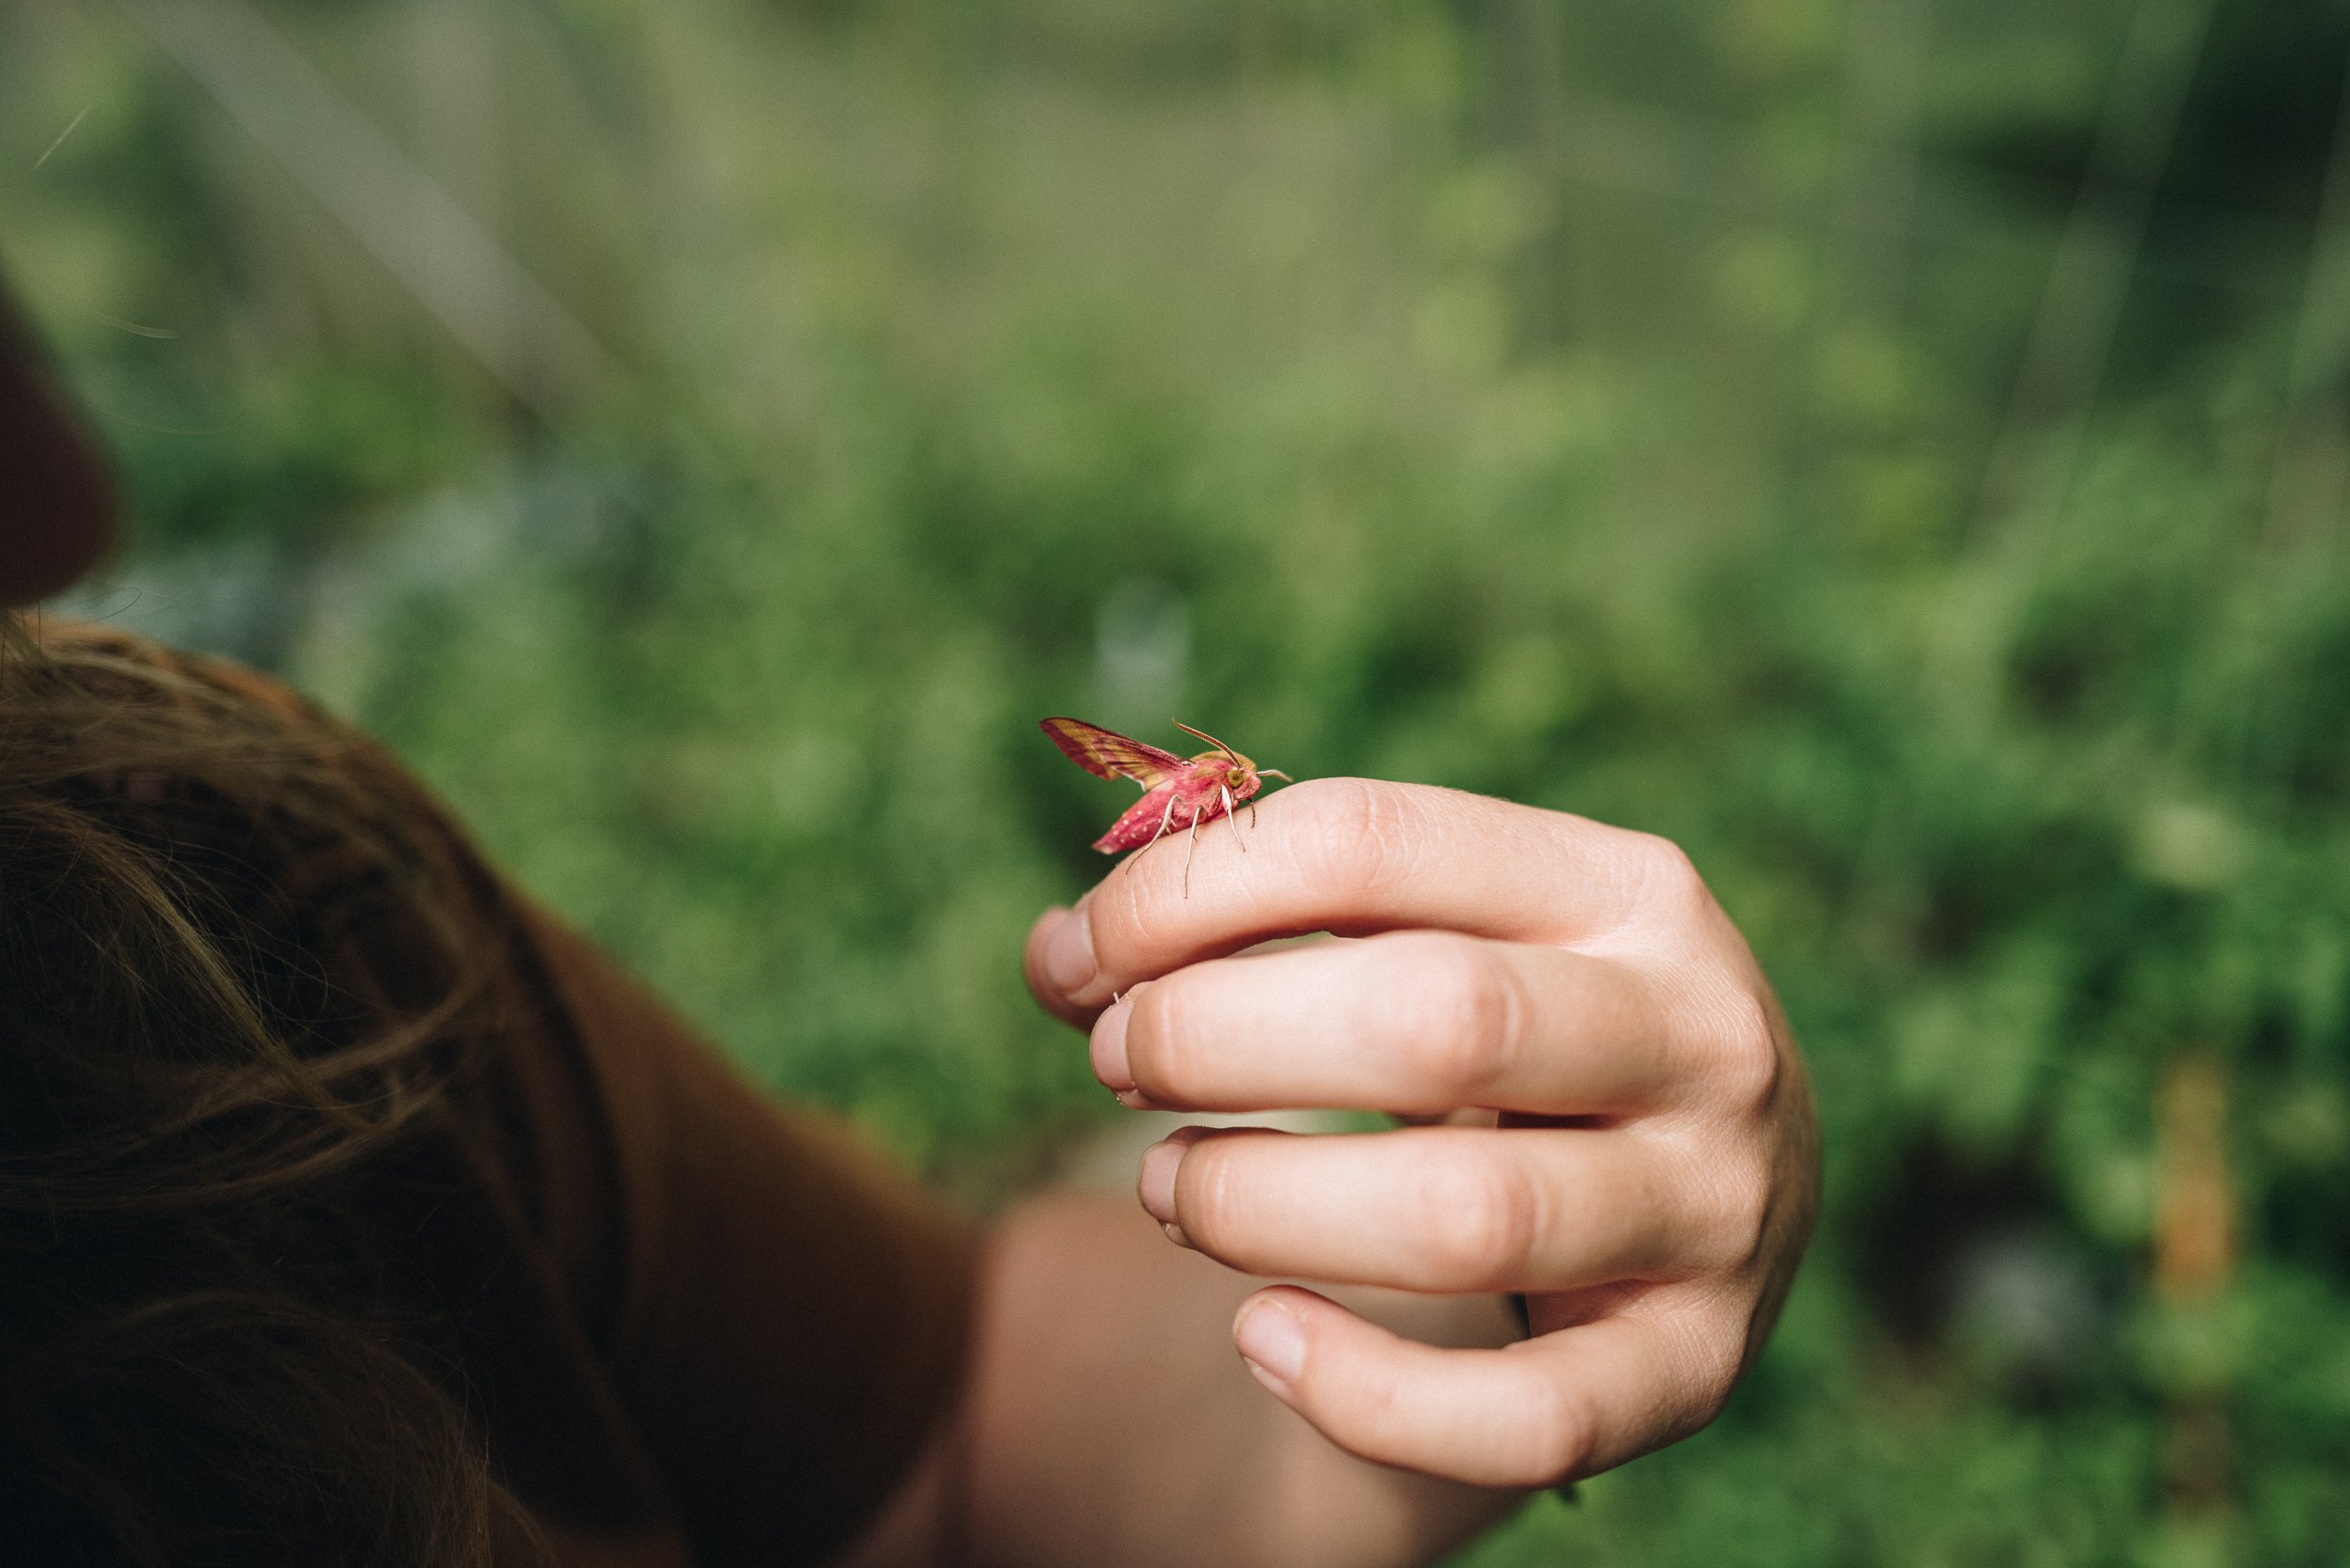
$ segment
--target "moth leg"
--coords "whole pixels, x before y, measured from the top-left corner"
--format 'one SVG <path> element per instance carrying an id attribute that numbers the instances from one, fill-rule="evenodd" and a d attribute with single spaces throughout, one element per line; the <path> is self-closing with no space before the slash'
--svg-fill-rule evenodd
<path id="1" fill-rule="evenodd" d="M 1243 852 L 1247 851 L 1245 838 L 1241 836 L 1236 816 L 1237 807 L 1231 796 L 1229 787 L 1219 785 L 1219 791 L 1226 817 L 1232 822 L 1233 833 Z"/>
<path id="2" fill-rule="evenodd" d="M 1146 843 L 1145 848 L 1156 841 L 1169 831 L 1172 814 L 1176 802 L 1176 795 L 1170 792 L 1161 821 L 1151 840 Z"/>
<path id="3" fill-rule="evenodd" d="M 1188 899 L 1188 884 L 1193 860 L 1196 855 L 1198 825 L 1202 813 L 1200 808 L 1195 808 L 1191 818 L 1188 846 L 1183 884 L 1183 898 Z"/>

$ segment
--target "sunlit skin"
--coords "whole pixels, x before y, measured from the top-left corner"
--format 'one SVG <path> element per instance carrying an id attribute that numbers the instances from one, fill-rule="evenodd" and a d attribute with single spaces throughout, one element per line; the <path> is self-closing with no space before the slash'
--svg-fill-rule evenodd
<path id="1" fill-rule="evenodd" d="M 1109 855 L 1146 847 L 1177 827 L 1187 830 L 1193 839 L 1185 861 L 1185 894 L 1199 825 L 1230 815 L 1261 791 L 1265 776 L 1291 781 L 1282 770 L 1261 767 L 1216 738 L 1176 721 L 1177 728 L 1210 743 L 1213 748 L 1186 759 L 1083 720 L 1049 716 L 1040 727 L 1071 760 L 1101 778 L 1129 778 L 1141 786 L 1144 795 L 1122 814 L 1092 847 Z"/>
<path id="2" fill-rule="evenodd" d="M 1174 855 L 1130 855 L 1072 908 L 1044 912 L 1025 950 L 1029 987 L 1049 1011 L 1089 1032 L 1094 1075 L 1131 1107 L 1225 1119 L 1303 1105 L 1402 1113 L 1395 1130 L 1305 1137 L 1234 1125 L 1177 1130 L 1142 1157 L 1134 1200 L 1064 1192 L 1015 1208 L 992 1239 L 967 1395 L 854 1568 L 1018 1562 L 1026 1568 L 1399 1568 L 1439 1560 L 1535 1487 L 1591 1475 L 1694 1432 L 1713 1416 L 1762 1343 L 1804 1247 L 1818 1182 L 1816 1128 L 1801 1059 L 1766 979 L 1685 856 L 1666 841 L 1581 818 L 1441 789 L 1357 778 L 1316 778 L 1263 798 L 1259 829 L 1202 835 L 1189 898 Z M 1262 950 L 1266 939 L 1311 933 L 1331 937 Z M 1524 1297 L 1532 1338 L 1504 1303 Z"/>
<path id="3" fill-rule="evenodd" d="M 1261 1381 L 1343 1448 L 1371 1461 L 1487 1485 L 1540 1484 L 1599 1471 L 1703 1425 L 1768 1330 L 1809 1226 L 1817 1147 L 1802 1066 L 1767 981 L 1684 856 L 1665 841 L 1582 819 L 1454 792 L 1358 779 L 1314 779 L 1270 799 L 1246 861 L 1223 835 L 1204 836 L 1194 898 L 1181 898 L 1174 865 L 1134 856 L 1070 914 L 1047 915 L 1031 940 L 1029 978 L 1048 1007 L 1091 1030 L 1095 1075 L 1135 1107 L 1234 1114 L 1297 1105 L 1386 1110 L 1421 1123 L 1390 1132 L 1302 1137 L 1257 1128 L 1185 1128 L 1142 1160 L 1139 1196 L 1169 1237 L 1252 1277 L 1377 1284 L 1432 1295 L 1512 1291 L 1526 1296 L 1535 1338 L 1511 1349 L 1431 1349 L 1396 1339 L 1321 1295 L 1285 1284 L 1259 1290 L 1236 1313 L 1239 1346 Z M 1254 942 L 1303 931 L 1355 937 L 1251 954 Z"/>

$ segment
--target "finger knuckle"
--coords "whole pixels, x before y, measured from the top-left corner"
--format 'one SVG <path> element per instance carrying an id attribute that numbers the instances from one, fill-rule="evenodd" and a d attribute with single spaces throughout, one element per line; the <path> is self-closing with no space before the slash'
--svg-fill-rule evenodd
<path id="1" fill-rule="evenodd" d="M 1712 1354 L 1695 1362 L 1698 1374 L 1697 1396 L 1688 1414 L 1687 1431 L 1693 1432 L 1711 1422 L 1723 1410 L 1744 1372 L 1747 1358 L 1745 1335 L 1734 1330 L 1719 1337 Z"/>
<path id="2" fill-rule="evenodd" d="M 1721 1411 L 1744 1370 L 1748 1351 L 1743 1318 L 1724 1301 L 1714 1309 L 1691 1313 L 1682 1321 L 1678 1334 L 1672 1336 L 1673 1364 L 1680 1370 L 1683 1380 L 1672 1424 L 1672 1435 L 1684 1436 L 1703 1427 Z"/>
<path id="3" fill-rule="evenodd" d="M 1391 939 L 1414 945 L 1409 958 L 1395 965 L 1401 980 L 1392 987 L 1391 1026 L 1401 1031 L 1397 1048 L 1411 1081 L 1426 1085 L 1447 1105 L 1475 1103 L 1503 1074 L 1522 1035 L 1527 1001 L 1516 971 L 1475 939 L 1447 934 Z"/>
<path id="4" fill-rule="evenodd" d="M 1299 815 L 1291 831 L 1292 851 L 1301 874 L 1340 898 L 1373 896 L 1399 878 L 1411 853 L 1411 835 L 1402 831 L 1403 801 L 1396 787 L 1372 780 L 1342 777 L 1309 781 L 1284 792 L 1279 798 L 1297 802 L 1290 809 Z"/>
<path id="5" fill-rule="evenodd" d="M 1726 1184 L 1728 1190 L 1723 1200 L 1728 1232 L 1737 1242 L 1741 1262 L 1752 1258 L 1760 1247 L 1769 1224 L 1774 1199 L 1774 1185 L 1763 1169 L 1743 1163 L 1737 1174 Z"/>
<path id="6" fill-rule="evenodd" d="M 1777 1032 L 1769 1008 L 1753 991 L 1740 987 L 1713 1001 L 1704 1011 L 1700 1027 L 1706 1040 L 1721 1101 L 1732 1114 L 1750 1115 L 1769 1104 L 1777 1094 L 1783 1067 Z"/>
<path id="7" fill-rule="evenodd" d="M 1633 834 L 1629 856 L 1638 890 L 1638 903 L 1668 916 L 1681 916 L 1702 908 L 1711 902 L 1711 894 L 1692 859 L 1677 842 L 1656 835 L 1638 833 Z"/>
<path id="8" fill-rule="evenodd" d="M 1417 1413 L 1408 1382 L 1399 1368 L 1378 1357 L 1347 1356 L 1341 1376 L 1326 1378 L 1315 1392 L 1321 1395 L 1325 1408 L 1356 1440 L 1380 1449 L 1411 1433 Z M 1308 1359 L 1309 1372 L 1314 1368 L 1314 1358 Z"/>
<path id="9" fill-rule="evenodd" d="M 1127 1062 L 1137 1088 L 1155 1100 L 1183 1103 L 1198 1093 L 1207 1068 L 1202 1057 L 1206 1031 L 1199 1026 L 1201 1004 L 1177 976 L 1148 983 L 1134 997 L 1127 1036 Z"/>
<path id="10" fill-rule="evenodd" d="M 1716 1166 L 1703 1176 L 1705 1232 L 1713 1241 L 1702 1261 L 1710 1269 L 1735 1272 L 1747 1267 L 1761 1249 L 1771 1215 L 1774 1190 L 1766 1173 L 1743 1160 Z"/>
<path id="11" fill-rule="evenodd" d="M 1238 1143 L 1212 1137 L 1192 1146 L 1178 1171 L 1175 1200 L 1178 1220 L 1186 1234 L 1204 1249 L 1230 1247 L 1246 1241 L 1246 1216 L 1244 1201 L 1245 1184 L 1240 1181 L 1235 1152 Z"/>
<path id="12" fill-rule="evenodd" d="M 1540 1198 L 1534 1186 L 1516 1167 L 1492 1160 L 1461 1166 L 1430 1184 L 1426 1196 L 1430 1204 L 1434 1278 L 1457 1290 L 1502 1290 L 1518 1286 L 1540 1223 Z"/>
<path id="13" fill-rule="evenodd" d="M 1599 1423 L 1588 1396 L 1572 1388 L 1554 1384 L 1543 1386 L 1527 1454 L 1532 1482 L 1545 1483 L 1580 1478 L 1594 1469 L 1599 1442 Z"/>

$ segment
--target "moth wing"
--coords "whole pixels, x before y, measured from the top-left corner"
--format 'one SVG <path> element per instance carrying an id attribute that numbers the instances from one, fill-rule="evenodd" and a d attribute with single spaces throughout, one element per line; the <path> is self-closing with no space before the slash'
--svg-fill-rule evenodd
<path id="1" fill-rule="evenodd" d="M 1128 778 L 1139 783 L 1148 792 L 1172 782 L 1188 765 L 1183 758 L 1073 717 L 1047 717 L 1040 726 L 1066 756 L 1089 772 L 1104 778 Z"/>

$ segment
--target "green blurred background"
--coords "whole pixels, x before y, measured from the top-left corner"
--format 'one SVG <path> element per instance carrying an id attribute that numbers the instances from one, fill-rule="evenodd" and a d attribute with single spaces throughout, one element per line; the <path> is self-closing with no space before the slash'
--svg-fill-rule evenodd
<path id="1" fill-rule="evenodd" d="M 2337 0 L 24 0 L 0 15 L 0 239 L 16 283 L 128 476 L 137 543 L 75 606 L 276 668 L 384 734 L 451 797 L 507 866 L 645 970 L 772 1085 L 829 1103 L 977 1202 L 1017 1190 L 1116 1112 L 1017 980 L 1025 924 L 1103 870 L 1085 846 L 1124 799 L 1066 765 L 1032 726 L 1072 711 L 1169 742 L 1175 713 L 1303 776 L 1356 772 L 1477 789 L 1669 834 L 1686 845 L 1774 973 L 1815 1063 L 1829 1152 L 1822 1234 L 1772 1350 L 1715 1429 L 1523 1516 L 1467 1564 L 2337 1563 L 2350 1559 L 2350 596 L 2339 542 L 2350 470 L 2350 12 Z"/>

